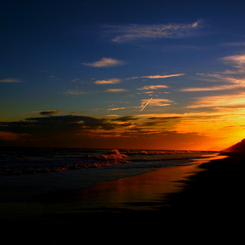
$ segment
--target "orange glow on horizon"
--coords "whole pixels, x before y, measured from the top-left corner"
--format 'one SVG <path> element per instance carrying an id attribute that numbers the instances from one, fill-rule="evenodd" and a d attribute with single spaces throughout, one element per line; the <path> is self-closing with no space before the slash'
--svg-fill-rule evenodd
<path id="1" fill-rule="evenodd" d="M 222 150 L 229 147 L 245 138 L 244 126 L 241 122 L 245 121 L 245 110 L 242 108 L 235 110 L 231 108 L 225 110 L 217 109 L 216 111 L 162 114 L 140 114 L 133 116 L 118 116 L 115 118 L 100 118 L 84 116 L 69 116 L 71 115 L 59 116 L 37 117 L 30 120 L 22 120 L 14 123 L 6 122 L 3 128 L 13 132 L 0 132 L 1 145 L 15 145 L 61 147 L 100 148 L 136 149 L 197 150 Z M 20 134 L 21 130 L 26 134 Z"/>

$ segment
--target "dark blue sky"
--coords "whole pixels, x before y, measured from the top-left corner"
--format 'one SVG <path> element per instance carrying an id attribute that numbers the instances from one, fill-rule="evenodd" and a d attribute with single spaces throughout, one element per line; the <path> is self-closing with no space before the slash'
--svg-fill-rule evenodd
<path id="1" fill-rule="evenodd" d="M 157 148 L 191 148 L 206 149 L 208 145 L 221 148 L 234 143 L 244 137 L 243 126 L 245 99 L 245 55 L 244 2 L 239 0 L 233 1 L 207 0 L 203 1 L 157 0 L 125 1 L 65 0 L 21 1 L 13 0 L 0 2 L 1 47 L 0 70 L 0 139 L 3 144 L 26 144 L 33 141 L 37 145 L 54 145 L 58 143 L 67 147 L 67 138 L 74 146 L 85 147 L 84 138 L 93 145 L 99 146 L 104 145 L 122 147 L 131 143 L 132 147 Z M 74 130 L 70 130 L 71 124 L 67 122 L 67 116 L 94 118 L 100 123 L 95 127 L 88 124 L 93 121 L 73 121 L 77 124 Z M 57 118 L 58 125 L 64 130 L 64 136 L 60 138 L 58 133 L 43 122 L 43 116 L 51 120 Z M 40 135 L 39 131 L 44 132 L 44 128 L 53 133 L 49 137 Z M 126 118 L 127 122 L 114 119 Z M 99 124 L 108 122 L 109 127 Z M 18 131 L 13 126 L 13 122 L 18 126 Z M 137 146 L 140 138 L 142 144 Z M 25 130 L 30 127 L 30 132 Z"/>

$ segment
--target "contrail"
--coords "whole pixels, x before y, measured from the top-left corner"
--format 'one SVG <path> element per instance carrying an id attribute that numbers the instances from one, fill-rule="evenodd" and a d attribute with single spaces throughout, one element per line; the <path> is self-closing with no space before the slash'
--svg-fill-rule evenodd
<path id="1" fill-rule="evenodd" d="M 152 99 L 152 97 L 141 109 L 140 111 L 143 111 L 148 104 L 149 104 Z"/>

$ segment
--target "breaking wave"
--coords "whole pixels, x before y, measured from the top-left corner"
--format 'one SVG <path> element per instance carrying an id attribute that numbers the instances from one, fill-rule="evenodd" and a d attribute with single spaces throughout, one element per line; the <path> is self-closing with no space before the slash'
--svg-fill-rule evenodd
<path id="1" fill-rule="evenodd" d="M 143 168 L 162 167 L 176 164 L 183 160 L 190 160 L 196 157 L 199 158 L 205 153 L 194 151 L 193 152 L 187 151 L 162 151 L 130 150 L 120 150 L 115 149 L 110 151 L 103 149 L 80 149 L 40 148 L 0 148 L 0 175 L 10 175 L 31 174 L 55 172 L 61 172 L 70 170 L 83 169 L 107 167 L 117 165 L 127 164 L 127 168 Z"/>
<path id="2" fill-rule="evenodd" d="M 21 160 L 14 163 L 5 161 L 5 164 L 1 164 L 0 169 L 0 175 L 33 174 L 39 173 L 60 172 L 77 169 L 98 168 L 108 166 L 118 165 L 124 163 L 128 163 L 130 162 L 124 159 L 128 156 L 120 153 L 118 150 L 112 150 L 106 154 L 96 155 L 92 155 L 82 156 L 81 158 L 69 159 L 68 161 L 72 163 L 65 164 L 67 159 L 51 159 L 53 160 L 47 158 L 43 159 L 37 159 L 30 161 L 30 159 L 19 159 Z"/>

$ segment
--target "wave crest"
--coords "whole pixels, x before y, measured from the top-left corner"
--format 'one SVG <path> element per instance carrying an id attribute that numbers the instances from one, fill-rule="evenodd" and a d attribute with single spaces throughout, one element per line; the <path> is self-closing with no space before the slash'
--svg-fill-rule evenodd
<path id="1" fill-rule="evenodd" d="M 114 149 L 116 150 L 112 150 L 106 154 L 101 155 L 97 155 L 91 156 L 89 155 L 79 159 L 79 162 L 75 163 L 66 164 L 61 166 L 52 166 L 48 167 L 46 166 L 42 166 L 30 168 L 31 167 L 23 168 L 11 168 L 0 170 L 0 175 L 9 175 L 30 174 L 44 173 L 55 172 L 61 172 L 71 170 L 81 169 L 96 168 L 117 165 L 124 163 L 128 163 L 130 162 L 124 159 L 128 156 L 124 154 L 121 154 L 118 150 Z"/>

